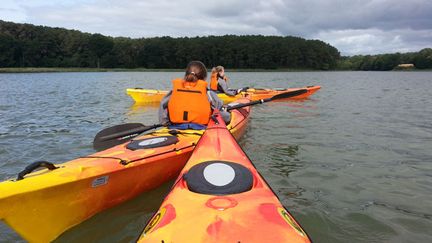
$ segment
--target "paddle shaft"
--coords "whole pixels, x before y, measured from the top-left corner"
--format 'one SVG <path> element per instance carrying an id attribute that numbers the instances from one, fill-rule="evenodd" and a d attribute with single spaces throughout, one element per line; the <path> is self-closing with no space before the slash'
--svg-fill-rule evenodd
<path id="1" fill-rule="evenodd" d="M 139 127 L 128 128 L 124 128 L 123 125 L 118 125 L 120 131 L 111 133 L 111 130 L 116 130 L 116 126 L 109 128 L 103 130 L 101 135 L 96 135 L 95 139 L 93 144 L 95 149 L 105 149 L 111 146 L 117 145 L 127 141 L 137 136 L 141 133 L 163 126 L 162 124 L 157 124 L 150 126 L 145 126 L 141 124 L 132 124 L 133 126 L 137 125 Z M 302 94 L 308 92 L 305 88 L 300 90 L 292 91 L 279 94 L 269 98 L 258 100 L 243 104 L 239 104 L 227 107 L 225 111 L 230 111 L 234 109 L 238 109 L 244 107 L 263 103 L 274 100 L 288 98 Z M 108 133 L 107 135 L 102 135 L 106 130 L 105 134 Z"/>
<path id="2" fill-rule="evenodd" d="M 233 110 L 234 109 L 243 108 L 241 107 L 251 106 L 256 104 L 260 104 L 271 100 L 271 98 L 266 98 L 268 99 L 263 99 L 254 101 L 247 103 L 240 104 L 232 106 L 228 106 L 226 110 L 229 111 Z"/>
<path id="3" fill-rule="evenodd" d="M 230 106 L 226 109 L 227 111 L 257 104 L 259 104 L 274 100 L 280 99 L 287 98 L 299 95 L 307 92 L 307 90 L 305 89 L 300 89 L 302 90 L 298 90 L 279 94 L 269 98 L 258 100 L 247 103 Z M 104 141 L 116 138 L 120 138 L 126 136 L 130 136 L 163 126 L 163 124 L 154 124 L 156 125 L 149 126 L 145 126 L 132 129 L 100 137 L 100 141 Z"/>
<path id="4" fill-rule="evenodd" d="M 154 124 L 156 125 L 149 126 L 145 126 L 136 128 L 121 132 L 115 133 L 108 135 L 100 137 L 100 141 L 104 141 L 117 138 L 122 138 L 125 136 L 130 136 L 132 137 L 133 135 L 141 133 L 149 130 L 163 126 L 163 124 Z"/>
<path id="5" fill-rule="evenodd" d="M 307 92 L 307 90 L 305 89 L 302 89 L 298 90 L 282 93 L 269 98 L 253 101 L 248 103 L 240 104 L 235 105 L 227 107 L 227 111 L 253 105 L 257 104 L 261 104 L 267 102 L 279 99 L 284 99 L 303 94 Z"/>

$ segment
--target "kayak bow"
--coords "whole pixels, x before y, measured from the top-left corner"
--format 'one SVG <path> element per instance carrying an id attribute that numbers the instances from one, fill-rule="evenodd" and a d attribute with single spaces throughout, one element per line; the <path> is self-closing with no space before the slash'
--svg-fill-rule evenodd
<path id="1" fill-rule="evenodd" d="M 147 242 L 310 242 L 308 236 L 292 216 L 282 205 L 275 194 L 261 176 L 234 138 L 227 130 L 220 116 L 215 112 L 216 120 L 211 121 L 206 131 L 199 141 L 191 157 L 183 169 L 170 192 L 165 199 L 160 208 L 147 224 L 138 241 Z"/>

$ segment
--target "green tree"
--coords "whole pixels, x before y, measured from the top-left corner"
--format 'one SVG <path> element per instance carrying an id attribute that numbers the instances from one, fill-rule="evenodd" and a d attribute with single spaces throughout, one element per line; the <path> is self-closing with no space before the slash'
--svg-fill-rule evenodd
<path id="1" fill-rule="evenodd" d="M 0 33 L 0 67 L 12 67 L 17 66 L 17 62 L 16 61 L 17 57 L 18 47 L 14 39 L 9 36 L 4 35 Z"/>
<path id="2" fill-rule="evenodd" d="M 89 41 L 89 47 L 92 53 L 96 56 L 96 60 L 97 68 L 100 68 L 100 60 L 103 56 L 108 54 L 112 49 L 114 45 L 114 43 L 112 39 L 108 37 L 106 37 L 100 34 L 94 34 L 90 36 Z"/>
<path id="3" fill-rule="evenodd" d="M 432 68 L 432 49 L 430 48 L 424 48 L 426 49 L 422 49 L 417 55 L 416 54 L 413 61 L 416 68 L 423 69 Z"/>

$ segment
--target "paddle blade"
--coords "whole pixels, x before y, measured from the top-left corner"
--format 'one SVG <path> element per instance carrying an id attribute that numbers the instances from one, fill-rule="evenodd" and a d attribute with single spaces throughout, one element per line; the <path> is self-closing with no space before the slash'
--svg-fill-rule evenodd
<path id="1" fill-rule="evenodd" d="M 93 144 L 93 148 L 98 151 L 99 151 L 121 144 L 133 138 L 140 134 L 139 130 L 140 131 L 148 127 L 140 123 L 129 123 L 118 125 L 104 129 L 97 134 L 94 139 Z M 111 136 L 116 135 L 118 136 Z"/>
<path id="2" fill-rule="evenodd" d="M 282 93 L 274 96 L 270 98 L 271 100 L 284 99 L 293 97 L 307 93 L 308 90 L 306 89 L 298 89 L 300 90 L 291 91 Z"/>

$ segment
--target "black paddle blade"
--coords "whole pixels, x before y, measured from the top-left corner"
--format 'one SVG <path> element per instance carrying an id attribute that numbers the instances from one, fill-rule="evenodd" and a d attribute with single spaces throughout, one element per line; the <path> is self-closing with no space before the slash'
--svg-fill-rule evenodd
<path id="1" fill-rule="evenodd" d="M 98 151 L 100 151 L 123 143 L 133 138 L 140 134 L 140 130 L 147 128 L 147 127 L 140 123 L 129 123 L 118 125 L 104 129 L 97 134 L 94 139 L 93 144 L 93 148 Z"/>
<path id="2" fill-rule="evenodd" d="M 306 89 L 301 89 L 299 90 L 291 91 L 282 93 L 274 96 L 270 98 L 271 100 L 284 99 L 293 97 L 307 93 L 308 90 Z"/>

